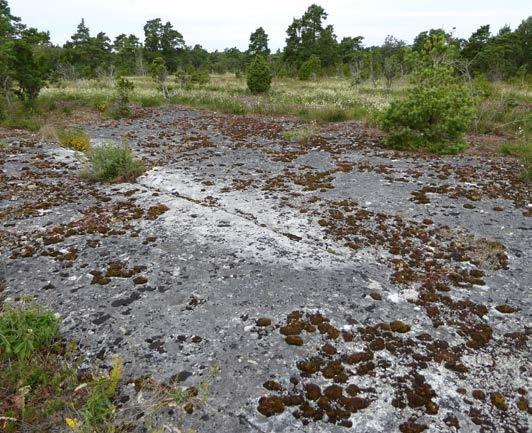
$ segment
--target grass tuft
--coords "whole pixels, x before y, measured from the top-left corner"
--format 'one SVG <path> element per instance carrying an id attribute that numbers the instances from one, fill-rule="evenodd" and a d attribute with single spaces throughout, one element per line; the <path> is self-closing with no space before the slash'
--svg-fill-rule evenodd
<path id="1" fill-rule="evenodd" d="M 523 178 L 529 181 L 532 180 L 532 141 L 527 143 L 518 143 L 504 144 L 499 148 L 499 152 L 504 155 L 513 156 L 521 159 L 525 165 L 525 169 L 522 175 Z"/>
<path id="2" fill-rule="evenodd" d="M 145 166 L 143 162 L 135 157 L 133 152 L 126 143 L 120 145 L 109 143 L 92 149 L 87 153 L 89 165 L 82 175 L 96 181 L 111 182 L 131 182 L 135 181 L 137 177 L 141 176 L 145 170 Z"/>
<path id="3" fill-rule="evenodd" d="M 315 126 L 310 126 L 312 127 L 307 127 L 303 128 L 290 130 L 283 132 L 283 137 L 285 140 L 292 141 L 301 142 L 309 139 L 319 133 L 320 129 Z"/>

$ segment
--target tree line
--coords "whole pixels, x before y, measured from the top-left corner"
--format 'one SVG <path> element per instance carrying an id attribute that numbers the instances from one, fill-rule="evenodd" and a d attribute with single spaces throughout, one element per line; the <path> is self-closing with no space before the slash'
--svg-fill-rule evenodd
<path id="1" fill-rule="evenodd" d="M 97 78 L 101 76 L 142 75 L 152 73 L 153 64 L 162 61 L 168 73 L 173 74 L 185 70 L 200 70 L 206 73 L 245 73 L 254 58 L 259 55 L 266 58 L 275 77 L 296 77 L 305 81 L 320 76 L 342 75 L 358 82 L 364 80 L 378 81 L 384 79 L 389 88 L 393 81 L 414 71 L 421 55 L 429 55 L 434 65 L 451 65 L 468 80 L 481 73 L 491 80 L 505 80 L 515 77 L 525 77 L 532 69 L 532 17 L 526 18 L 514 31 L 507 25 L 494 34 L 489 25 L 482 26 L 467 39 L 458 38 L 442 29 L 431 29 L 418 34 L 411 45 L 390 35 L 386 37 L 381 46 L 364 46 L 362 36 L 345 37 L 338 41 L 333 25 L 326 23 L 328 14 L 320 5 L 312 4 L 301 17 L 295 18 L 286 31 L 286 46 L 272 54 L 269 45 L 269 37 L 261 26 L 250 35 L 249 46 L 244 52 L 234 47 L 219 51 L 209 52 L 200 45 L 188 46 L 183 36 L 170 22 L 158 18 L 145 22 L 143 41 L 134 35 L 119 34 L 113 41 L 103 32 L 92 34 L 83 18 L 68 42 L 61 46 L 51 44 L 49 32 L 26 27 L 18 17 L 12 16 L 7 0 L 0 0 L 0 79 L 3 95 L 8 98 L 11 90 L 22 99 L 30 101 L 35 98 L 46 81 L 86 78 Z"/>

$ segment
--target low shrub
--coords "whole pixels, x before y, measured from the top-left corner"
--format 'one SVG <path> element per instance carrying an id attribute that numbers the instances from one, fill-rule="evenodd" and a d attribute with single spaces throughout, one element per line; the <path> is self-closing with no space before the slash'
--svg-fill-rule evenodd
<path id="1" fill-rule="evenodd" d="M 108 101 L 99 101 L 95 102 L 94 106 L 98 112 L 99 111 L 100 113 L 104 113 L 108 110 L 110 105 Z"/>
<path id="2" fill-rule="evenodd" d="M 111 117 L 115 119 L 126 118 L 131 116 L 130 99 L 135 87 L 133 83 L 127 79 L 123 77 L 119 77 L 115 83 L 115 95 L 113 103 L 108 109 L 108 113 Z"/>
<path id="3" fill-rule="evenodd" d="M 320 73 L 321 67 L 321 61 L 318 56 L 312 55 L 309 59 L 302 64 L 298 72 L 298 76 L 299 80 L 305 81 L 312 80 L 310 79 L 316 80 Z"/>
<path id="4" fill-rule="evenodd" d="M 80 128 L 72 128 L 65 128 L 58 131 L 58 139 L 60 144 L 65 147 L 78 151 L 83 152 L 87 152 L 90 147 L 90 137 Z"/>
<path id="5" fill-rule="evenodd" d="M 5 355 L 9 357 L 15 357 L 22 360 L 27 358 L 37 350 L 50 345 L 59 336 L 59 323 L 56 317 L 52 313 L 44 311 L 38 307 L 34 307 L 25 309 L 18 309 L 6 306 L 0 312 L 0 355 Z"/>
<path id="6" fill-rule="evenodd" d="M 193 84 L 202 86 L 208 84 L 210 81 L 210 77 L 208 69 L 204 68 L 195 68 L 191 65 L 182 70 L 177 70 L 176 75 L 175 81 L 179 84 L 186 88 L 190 88 Z"/>
<path id="7" fill-rule="evenodd" d="M 407 93 L 405 99 L 393 100 L 381 117 L 381 126 L 386 133 L 385 144 L 396 149 L 407 150 L 426 149 L 433 152 L 454 154 L 463 150 L 468 146 L 463 136 L 470 124 L 474 112 L 472 99 L 466 90 L 454 77 L 451 69 L 442 67 L 425 69 L 416 75 L 416 84 Z"/>
<path id="8" fill-rule="evenodd" d="M 253 60 L 250 65 L 247 73 L 247 85 L 250 91 L 255 94 L 267 92 L 270 89 L 272 80 L 272 71 L 270 66 L 267 61 L 263 56 L 257 55 Z"/>
<path id="9" fill-rule="evenodd" d="M 88 153 L 88 158 L 89 166 L 82 174 L 92 180 L 110 182 L 131 182 L 144 173 L 145 169 L 144 163 L 135 157 L 133 152 L 124 142 L 120 145 L 109 143 L 92 149 Z"/>

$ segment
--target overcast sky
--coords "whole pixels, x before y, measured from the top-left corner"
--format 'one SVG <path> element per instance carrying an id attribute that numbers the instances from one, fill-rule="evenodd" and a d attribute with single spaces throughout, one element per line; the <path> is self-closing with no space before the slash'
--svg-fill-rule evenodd
<path id="1" fill-rule="evenodd" d="M 77 24 L 84 18 L 93 35 L 101 31 L 105 32 L 112 38 L 121 33 L 134 33 L 143 40 L 143 25 L 147 20 L 159 17 L 172 23 L 183 35 L 187 45 L 201 44 L 207 50 L 222 49 L 235 46 L 241 49 L 247 49 L 250 33 L 260 26 L 264 27 L 270 38 L 270 47 L 275 50 L 284 46 L 285 32 L 294 17 L 300 17 L 313 0 L 307 0 L 134 0 L 8 0 L 13 14 L 21 17 L 25 24 L 44 30 L 49 30 L 54 43 L 63 44 L 75 31 Z M 363 35 L 366 45 L 380 44 L 389 33 L 410 43 L 420 31 L 432 28 L 456 29 L 455 34 L 460 37 L 467 37 L 481 25 L 490 24 L 493 32 L 508 23 L 514 29 L 523 19 L 532 14 L 532 2 L 528 0 L 443 0 L 439 1 L 423 0 L 323 0 L 314 2 L 325 8 L 329 15 L 327 23 L 333 24 L 338 37 Z"/>

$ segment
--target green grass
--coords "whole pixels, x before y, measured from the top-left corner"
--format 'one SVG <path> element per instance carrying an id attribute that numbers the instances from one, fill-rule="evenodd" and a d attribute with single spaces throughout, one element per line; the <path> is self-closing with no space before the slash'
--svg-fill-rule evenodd
<path id="1" fill-rule="evenodd" d="M 166 104 L 179 104 L 231 114 L 287 115 L 325 122 L 336 122 L 364 118 L 368 113 L 386 104 L 390 97 L 388 92 L 373 92 L 371 87 L 360 86 L 355 89 L 348 80 L 331 78 L 324 79 L 314 82 L 306 82 L 290 79 L 276 79 L 272 84 L 272 88 L 267 94 L 253 95 L 248 91 L 245 78 L 237 78 L 233 75 L 212 75 L 209 83 L 184 86 L 170 82 L 170 98 L 164 99 L 150 77 L 127 77 L 134 84 L 135 89 L 131 96 L 131 102 L 144 107 L 151 107 Z M 114 90 L 110 87 L 97 85 L 95 81 L 80 80 L 65 83 L 58 87 L 51 87 L 44 90 L 41 98 L 48 100 L 66 101 L 92 107 L 102 107 L 112 101 Z"/>
<path id="2" fill-rule="evenodd" d="M 285 131 L 283 134 L 283 137 L 285 140 L 301 142 L 307 140 L 312 137 L 319 133 L 319 128 L 315 126 L 310 127 L 302 128 Z"/>
<path id="3" fill-rule="evenodd" d="M 52 313 L 43 311 L 37 307 L 26 309 L 14 309 L 10 307 L 5 307 L 0 315 L 0 348 L 1 352 L 8 356 L 12 356 L 17 357 L 20 361 L 26 359 L 36 351 L 48 346 L 59 335 L 59 325 L 57 320 Z"/>
<path id="4" fill-rule="evenodd" d="M 60 339 L 58 318 L 51 312 L 35 306 L 12 307 L 4 306 L 0 311 L 0 431 L 8 433 L 21 433 L 27 431 L 45 432 L 64 424 L 66 420 L 76 425 L 76 431 L 83 433 L 111 433 L 115 431 L 114 414 L 115 410 L 113 402 L 122 372 L 120 360 L 116 360 L 110 374 L 99 377 L 91 376 L 85 379 L 81 392 L 77 369 L 84 361 L 75 343 L 67 343 Z M 75 420 L 79 415 L 80 421 Z"/>
<path id="5" fill-rule="evenodd" d="M 172 76 L 169 81 L 170 98 L 164 98 L 151 78 L 139 76 L 127 78 L 135 85 L 130 97 L 130 103 L 142 107 L 156 107 L 171 103 L 236 115 L 250 114 L 272 116 L 293 116 L 308 121 L 321 123 L 360 120 L 371 126 L 378 126 L 378 120 L 392 99 L 404 97 L 410 85 L 407 77 L 394 83 L 390 91 L 382 80 L 374 84 L 368 81 L 356 84 L 345 78 L 324 78 L 314 81 L 302 81 L 289 78 L 277 78 L 273 80 L 271 90 L 265 94 L 253 95 L 247 88 L 245 77 L 237 77 L 233 74 L 211 75 L 209 83 L 183 85 L 176 82 Z M 474 120 L 467 133 L 499 135 L 511 142 L 519 142 L 530 138 L 532 131 L 532 99 L 529 85 L 519 85 L 508 83 L 490 83 L 484 80 L 474 80 L 468 85 L 476 96 L 477 106 Z M 33 112 L 27 114 L 20 108 L 8 111 L 8 116 L 0 125 L 37 131 L 43 125 L 62 119 L 63 123 L 67 123 L 72 112 L 82 108 L 99 111 L 107 117 L 116 97 L 116 90 L 114 84 L 92 80 L 77 80 L 50 86 L 41 93 Z"/>
<path id="6" fill-rule="evenodd" d="M 15 129 L 21 129 L 36 132 L 42 127 L 42 118 L 38 111 L 24 109 L 23 104 L 14 104 L 7 112 L 4 119 L 0 120 L 0 126 Z"/>
<path id="7" fill-rule="evenodd" d="M 131 426 L 140 427 L 144 426 L 150 431 L 158 431 L 158 413 L 172 409 L 176 426 L 181 427 L 182 417 L 205 405 L 209 394 L 208 382 L 203 382 L 196 387 L 184 388 L 176 382 L 161 384 L 147 377 L 134 379 L 135 389 L 144 395 L 142 402 L 134 402 L 118 417 L 115 403 L 122 382 L 123 366 L 120 357 L 114 357 L 112 368 L 104 374 L 84 371 L 80 376 L 77 370 L 86 362 L 76 343 L 63 340 L 59 332 L 59 319 L 51 312 L 35 306 L 25 304 L 20 307 L 3 306 L 0 310 L 0 432 L 10 433 L 63 431 L 67 428 L 74 433 L 115 433 L 128 431 Z M 216 370 L 212 369 L 210 378 L 214 377 Z"/>
<path id="8" fill-rule="evenodd" d="M 513 156 L 521 159 L 525 165 L 525 169 L 522 175 L 523 178 L 528 180 L 528 181 L 532 180 L 532 141 L 527 143 L 522 143 L 504 144 L 499 148 L 499 152 L 504 155 Z"/>
<path id="9" fill-rule="evenodd" d="M 88 167 L 82 174 L 86 177 L 96 181 L 111 182 L 132 182 L 144 173 L 145 169 L 144 163 L 135 157 L 133 152 L 124 142 L 120 145 L 108 143 L 92 149 L 87 153 L 88 161 Z"/>
<path id="10" fill-rule="evenodd" d="M 521 135 L 530 137 L 532 133 L 532 101 L 529 96 L 517 93 L 512 89 L 500 88 L 502 89 L 496 89 L 487 97 L 482 98 L 478 101 L 474 120 L 471 128 L 472 132 L 489 134 L 506 135 L 519 139 Z"/>
<path id="11" fill-rule="evenodd" d="M 46 427 L 52 422 L 62 422 L 60 412 L 75 404 L 72 394 L 77 383 L 75 370 L 66 365 L 67 361 L 73 362 L 69 347 L 59 341 L 59 322 L 53 313 L 34 306 L 16 308 L 5 306 L 0 311 L 0 417 L 9 418 L 0 423 L 6 433 L 22 432 L 29 425 L 35 426 L 38 431 L 47 431 Z"/>
<path id="12" fill-rule="evenodd" d="M 80 411 L 80 421 L 74 420 L 66 422 L 74 426 L 73 430 L 83 433 L 91 433 L 95 432 L 102 433 L 112 433 L 117 430 L 113 421 L 115 412 L 115 407 L 113 403 L 122 375 L 123 367 L 120 358 L 116 357 L 113 361 L 113 367 L 108 376 L 103 376 L 97 379 L 90 387 L 90 393 L 89 397 Z"/>

